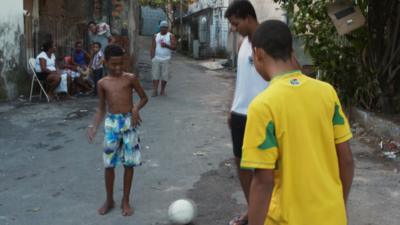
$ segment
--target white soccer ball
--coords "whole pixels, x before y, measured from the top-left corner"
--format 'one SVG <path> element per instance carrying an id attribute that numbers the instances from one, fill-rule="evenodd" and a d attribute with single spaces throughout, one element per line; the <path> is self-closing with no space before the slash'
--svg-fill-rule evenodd
<path id="1" fill-rule="evenodd" d="M 187 224 L 193 221 L 193 220 L 196 215 L 196 210 L 197 212 L 196 206 L 194 202 L 188 199 L 181 199 L 174 201 L 169 207 L 168 212 L 168 216 L 171 222 L 181 225 Z"/>

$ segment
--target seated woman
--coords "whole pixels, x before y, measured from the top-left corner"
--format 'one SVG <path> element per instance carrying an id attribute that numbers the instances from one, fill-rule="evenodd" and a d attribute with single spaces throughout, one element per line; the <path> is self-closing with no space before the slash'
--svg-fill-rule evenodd
<path id="1" fill-rule="evenodd" d="M 36 58 L 35 67 L 35 71 L 39 79 L 39 80 L 47 82 L 48 90 L 47 89 L 48 94 L 52 97 L 54 96 L 54 91 L 60 83 L 61 79 L 60 73 L 58 71 L 56 64 L 56 58 L 54 54 L 55 52 L 55 47 L 52 41 L 48 41 L 43 44 L 41 51 L 42 50 Z"/>
<path id="2" fill-rule="evenodd" d="M 91 91 L 92 89 L 92 85 L 90 81 L 88 79 L 88 74 L 82 73 L 82 69 L 74 63 L 72 57 L 70 56 L 66 56 L 62 62 L 63 72 L 67 74 L 68 76 L 72 78 L 73 84 L 73 93 L 74 93 L 78 96 L 82 95 L 83 93 L 87 93 Z"/>

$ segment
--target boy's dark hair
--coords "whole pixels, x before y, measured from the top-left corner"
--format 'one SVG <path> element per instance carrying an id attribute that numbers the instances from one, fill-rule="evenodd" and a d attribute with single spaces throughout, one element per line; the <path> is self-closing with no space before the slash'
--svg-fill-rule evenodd
<path id="1" fill-rule="evenodd" d="M 43 52 L 44 51 L 46 52 L 53 47 L 54 42 L 51 40 L 47 40 L 49 41 L 44 42 L 41 48 Z"/>
<path id="2" fill-rule="evenodd" d="M 90 26 L 92 24 L 97 25 L 95 21 L 89 21 L 87 24 L 87 26 Z"/>
<path id="3" fill-rule="evenodd" d="M 102 46 L 100 42 L 94 42 L 91 44 L 96 45 L 101 49 Z"/>
<path id="4" fill-rule="evenodd" d="M 255 10 L 252 4 L 247 0 L 234 0 L 229 6 L 225 13 L 225 18 L 229 18 L 233 16 L 235 16 L 239 18 L 244 19 L 250 16 L 257 20 L 257 18 Z"/>
<path id="5" fill-rule="evenodd" d="M 252 39 L 252 43 L 253 47 L 261 48 L 269 55 L 276 60 L 281 60 L 286 61 L 291 58 L 292 50 L 293 50 L 292 45 L 292 36 L 288 26 L 284 23 L 278 20 L 269 20 L 260 24 L 257 29 L 253 35 Z"/>
<path id="6" fill-rule="evenodd" d="M 82 44 L 82 42 L 80 41 L 76 41 L 75 44 L 76 47 L 78 44 Z"/>
<path id="7" fill-rule="evenodd" d="M 105 60 L 107 60 L 107 61 L 112 57 L 117 57 L 122 56 L 124 55 L 124 51 L 122 47 L 118 45 L 114 44 L 110 44 L 112 45 L 108 45 L 105 49 Z"/>

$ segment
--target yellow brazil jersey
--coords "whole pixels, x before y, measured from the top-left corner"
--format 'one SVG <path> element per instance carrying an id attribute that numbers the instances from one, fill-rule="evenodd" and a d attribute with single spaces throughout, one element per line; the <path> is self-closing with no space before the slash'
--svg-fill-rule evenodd
<path id="1" fill-rule="evenodd" d="M 342 110 L 340 102 L 333 87 L 327 83 L 310 78 L 304 75 L 299 71 L 294 71 L 289 73 L 275 77 L 271 82 L 269 88 L 264 91 L 253 100 L 249 108 L 243 146 L 243 155 L 241 163 L 241 168 L 264 169 L 274 169 L 275 177 L 275 185 L 265 225 L 347 225 L 346 214 L 335 144 L 342 143 L 350 139 L 352 135 L 346 118 Z"/>

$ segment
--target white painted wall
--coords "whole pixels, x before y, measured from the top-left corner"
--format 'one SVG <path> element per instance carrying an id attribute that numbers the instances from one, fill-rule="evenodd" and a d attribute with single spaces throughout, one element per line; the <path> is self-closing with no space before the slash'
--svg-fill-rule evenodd
<path id="1" fill-rule="evenodd" d="M 0 62 L 3 66 L 0 72 L 0 78 L 5 82 L 8 98 L 13 98 L 17 94 L 15 89 L 15 85 L 7 80 L 6 75 L 11 70 L 17 66 L 21 66 L 19 61 L 21 49 L 20 48 L 20 37 L 24 31 L 23 0 L 1 0 L 0 15 L 0 49 L 3 53 L 0 56 Z"/>
<path id="2" fill-rule="evenodd" d="M 189 4 L 188 10 L 189 14 L 192 13 L 199 11 L 203 9 L 209 8 L 224 7 L 228 6 L 229 0 L 198 0 L 198 1 L 190 5 Z"/>
<path id="3" fill-rule="evenodd" d="M 277 19 L 286 22 L 286 12 L 282 9 L 281 9 L 280 5 L 273 2 L 273 0 L 250 0 L 255 8 L 256 12 L 259 22 L 262 22 L 269 19 Z M 311 58 L 308 53 L 305 52 L 304 46 L 302 41 L 298 39 L 295 38 L 293 42 L 293 46 L 296 54 L 296 56 L 301 66 L 302 65 L 312 65 L 313 63 Z"/>
<path id="4" fill-rule="evenodd" d="M 228 38 L 227 37 L 228 32 L 227 31 L 227 21 L 224 17 L 224 12 L 225 12 L 224 8 L 218 8 L 214 10 L 212 15 L 213 17 L 213 22 L 210 29 L 210 47 L 213 48 L 222 48 L 226 47 L 226 43 L 223 41 Z"/>
<path id="5" fill-rule="evenodd" d="M 286 22 L 285 11 L 281 8 L 279 4 L 276 3 L 272 0 L 250 0 L 250 1 L 253 5 L 256 11 L 256 14 L 258 18 L 259 22 L 262 22 L 269 19 L 275 19 L 280 20 L 284 22 Z"/>
<path id="6" fill-rule="evenodd" d="M 214 9 L 212 13 L 212 23 L 210 23 L 210 48 L 214 49 L 219 48 L 227 48 L 228 40 L 228 35 L 229 31 L 228 20 L 224 16 L 225 11 L 229 4 L 229 0 L 198 0 L 198 1 L 190 5 L 188 13 L 190 14 L 199 11 L 203 9 L 210 8 Z"/>

